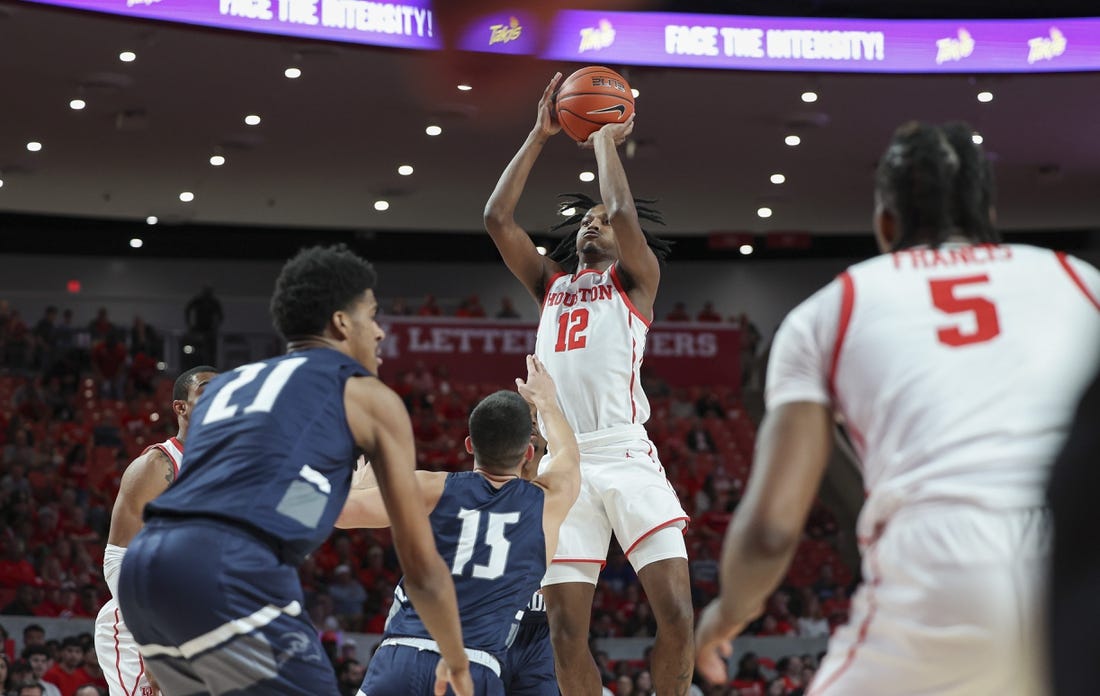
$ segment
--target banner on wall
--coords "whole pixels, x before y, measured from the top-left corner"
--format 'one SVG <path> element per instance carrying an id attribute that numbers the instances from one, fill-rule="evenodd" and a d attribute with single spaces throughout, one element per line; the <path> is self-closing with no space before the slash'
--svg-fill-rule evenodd
<path id="1" fill-rule="evenodd" d="M 518 7 L 471 20 L 456 30 L 456 48 L 469 51 L 531 55 L 558 61 L 670 67 L 812 72 L 914 73 L 1007 73 L 1100 71 L 1100 18 L 904 20 L 777 17 L 644 12 L 561 11 L 541 27 L 535 15 Z M 444 47 L 431 0 L 376 2 L 364 0 L 23 0 L 137 18 L 305 38 L 419 50 L 438 50 Z"/>
<path id="2" fill-rule="evenodd" d="M 499 383 L 502 388 L 510 388 L 516 378 L 525 374 L 524 356 L 534 351 L 536 325 L 529 322 L 412 317 L 383 317 L 380 322 L 388 337 L 379 345 L 383 362 L 380 371 L 386 381 L 394 382 L 400 373 L 413 370 L 421 361 L 430 369 L 443 364 L 454 379 L 464 382 Z M 642 370 L 674 386 L 716 385 L 738 389 L 740 384 L 740 332 L 736 327 L 719 324 L 657 322 L 649 331 Z"/>

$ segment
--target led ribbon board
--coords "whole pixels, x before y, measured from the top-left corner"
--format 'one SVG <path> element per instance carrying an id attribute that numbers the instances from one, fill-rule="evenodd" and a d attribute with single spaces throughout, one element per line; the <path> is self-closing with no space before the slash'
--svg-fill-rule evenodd
<path id="1" fill-rule="evenodd" d="M 461 50 L 532 55 L 555 61 L 694 68 L 812 72 L 911 73 L 1008 73 L 1100 71 L 1100 18 L 1004 20 L 900 20 L 800 18 L 633 12 L 560 11 L 549 26 L 536 26 L 533 14 L 519 10 L 474 20 L 462 28 L 455 46 Z M 144 19 L 315 39 L 420 50 L 440 50 L 444 45 L 429 0 L 409 0 L 398 3 L 357 0 L 24 0 Z"/>

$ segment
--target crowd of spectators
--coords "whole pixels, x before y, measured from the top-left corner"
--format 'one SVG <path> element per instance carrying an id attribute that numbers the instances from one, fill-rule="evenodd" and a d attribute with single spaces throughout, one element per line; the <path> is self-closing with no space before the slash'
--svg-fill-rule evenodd
<path id="1" fill-rule="evenodd" d="M 93 618 L 108 595 L 100 572 L 111 507 L 125 466 L 147 446 L 175 434 L 175 421 L 170 408 L 171 381 L 158 370 L 161 344 L 154 329 L 136 317 L 129 332 L 119 331 L 104 308 L 81 330 L 73 329 L 73 315 L 51 307 L 30 331 L 16 311 L 0 303 L 0 614 Z M 652 389 L 649 433 L 692 521 L 687 533 L 694 602 L 700 608 L 717 593 L 719 545 L 747 481 L 756 431 L 735 390 L 698 387 Z M 337 531 L 299 570 L 310 614 L 341 673 L 357 685 L 360 666 L 338 662 L 345 632 L 381 633 L 400 573 L 388 530 Z M 825 636 L 846 617 L 853 578 L 837 552 L 837 524 L 829 512 L 818 504 L 809 518 L 801 547 L 784 584 L 748 633 L 765 636 Z M 390 381 L 411 412 L 419 467 L 435 470 L 459 470 L 472 464 L 462 444 L 470 407 L 500 385 L 466 383 L 449 374 L 445 367 L 420 364 Z M 593 638 L 653 636 L 653 612 L 622 549 L 614 546 L 595 593 L 592 626 Z M 628 665 L 631 688 L 614 668 L 604 674 L 614 693 L 646 693 L 644 665 Z M 765 663 L 761 688 L 774 689 Z M 467 312 L 480 311 L 475 297 L 463 302 Z M 793 685 L 805 660 L 784 677 Z M 49 657 L 60 664 L 63 649 Z"/>

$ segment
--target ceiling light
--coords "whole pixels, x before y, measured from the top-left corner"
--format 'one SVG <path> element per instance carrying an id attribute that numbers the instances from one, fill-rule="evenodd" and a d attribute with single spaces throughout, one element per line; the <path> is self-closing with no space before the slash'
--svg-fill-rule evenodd
<path id="1" fill-rule="evenodd" d="M 2 188 L 4 184 L 4 183 L 2 179 L 0 179 L 0 188 Z"/>
<path id="2" fill-rule="evenodd" d="M 184 191 L 179 194 L 179 200 L 186 203 L 194 200 L 195 196 L 192 192 Z"/>
<path id="3" fill-rule="evenodd" d="M 69 105 L 72 110 L 83 110 L 86 106 L 86 102 L 82 99 L 77 98 L 70 101 Z"/>
<path id="4" fill-rule="evenodd" d="M 806 91 L 801 94 L 801 100 L 806 103 L 813 103 L 818 100 L 818 96 L 815 92 L 811 91 Z"/>
<path id="5" fill-rule="evenodd" d="M 993 101 L 993 93 L 988 91 L 982 91 L 977 94 L 977 99 L 979 102 L 986 103 Z"/>
<path id="6" fill-rule="evenodd" d="M 414 170 L 413 166 L 405 164 L 407 165 L 400 165 L 397 170 L 398 174 L 402 176 L 408 176 L 413 174 Z"/>
<path id="7" fill-rule="evenodd" d="M 439 136 L 442 132 L 442 128 L 437 125 L 428 125 L 425 130 L 426 134 L 430 136 Z"/>
<path id="8" fill-rule="evenodd" d="M 146 224 L 149 225 L 156 225 L 158 222 L 158 218 L 155 216 L 151 215 L 146 218 Z"/>
<path id="9" fill-rule="evenodd" d="M 26 148 L 28 151 L 35 152 L 42 150 L 42 143 L 35 141 L 31 141 L 26 144 Z"/>
<path id="10" fill-rule="evenodd" d="M 131 238 L 129 242 L 130 247 L 135 249 L 143 247 L 143 240 L 140 238 Z"/>
<path id="11" fill-rule="evenodd" d="M 464 83 L 457 85 L 457 89 L 461 91 L 468 91 L 472 90 L 472 86 L 468 84 Z"/>
<path id="12" fill-rule="evenodd" d="M 971 137 L 972 142 L 977 145 L 981 145 L 985 139 L 978 133 L 973 133 Z"/>
<path id="13" fill-rule="evenodd" d="M 572 207 L 564 209 L 560 211 L 560 214 L 565 217 L 570 217 L 576 214 L 576 208 Z"/>
<path id="14" fill-rule="evenodd" d="M 785 137 L 784 141 L 786 145 L 793 147 L 799 145 L 801 141 L 800 136 L 791 134 Z"/>
<path id="15" fill-rule="evenodd" d="M 579 175 L 579 180 L 583 182 L 592 182 L 595 178 L 595 174 L 590 171 L 582 171 Z"/>
<path id="16" fill-rule="evenodd" d="M 212 166 L 221 166 L 225 164 L 226 160 L 225 156 L 219 155 L 214 155 L 210 157 L 209 162 Z"/>
<path id="17" fill-rule="evenodd" d="M 545 255 L 547 252 L 547 248 L 544 246 L 539 245 L 541 246 L 536 246 L 536 248 L 537 252 L 541 255 Z"/>
<path id="18" fill-rule="evenodd" d="M 183 353 L 188 355 L 193 354 L 195 349 L 193 345 L 188 344 L 183 346 L 182 351 Z"/>
<path id="19" fill-rule="evenodd" d="M 119 60 L 127 63 L 136 61 L 136 54 L 131 51 L 124 51 L 119 54 Z"/>
<path id="20" fill-rule="evenodd" d="M 756 211 L 757 215 L 761 218 L 770 218 L 773 213 L 772 209 L 768 207 L 761 207 Z"/>
<path id="21" fill-rule="evenodd" d="M 640 96 L 640 92 L 637 88 L 632 88 L 631 90 L 632 96 L 636 99 Z"/>
<path id="22" fill-rule="evenodd" d="M 301 69 L 296 67 L 288 67 L 284 72 L 285 77 L 289 79 L 296 79 L 300 77 L 302 73 Z"/>
<path id="23" fill-rule="evenodd" d="M 770 176 L 771 183 L 777 185 L 785 183 L 785 175 L 781 173 L 775 173 Z"/>
<path id="24" fill-rule="evenodd" d="M 377 211 L 385 211 L 389 209 L 390 205 L 387 200 L 378 200 L 374 202 L 374 209 Z"/>
<path id="25" fill-rule="evenodd" d="M 739 248 L 740 253 L 743 255 L 749 255 L 753 253 L 754 249 L 751 244 L 742 244 Z"/>
<path id="26" fill-rule="evenodd" d="M 245 124 L 251 126 L 255 126 L 260 124 L 262 119 L 259 115 L 253 114 L 248 114 L 244 119 Z"/>

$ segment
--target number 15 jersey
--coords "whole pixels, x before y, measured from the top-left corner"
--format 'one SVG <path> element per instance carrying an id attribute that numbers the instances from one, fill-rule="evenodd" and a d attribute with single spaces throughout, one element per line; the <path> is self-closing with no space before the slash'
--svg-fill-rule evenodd
<path id="1" fill-rule="evenodd" d="M 880 256 L 853 266 L 789 314 L 777 334 L 768 369 L 766 399 L 769 410 L 789 402 L 808 401 L 831 405 L 842 418 L 861 459 L 868 498 L 860 518 L 859 533 L 865 539 L 900 506 L 931 501 L 959 502 L 995 509 L 1041 506 L 1049 467 L 1061 447 L 1078 400 L 1100 357 L 1100 274 L 1092 267 L 1066 255 L 1028 246 L 946 244 L 937 249 L 918 247 Z"/>
<path id="2" fill-rule="evenodd" d="M 616 264 L 603 271 L 585 270 L 575 274 L 562 273 L 551 278 L 546 288 L 534 352 L 555 380 L 564 415 L 575 433 L 583 434 L 620 426 L 645 423 L 650 413 L 649 404 L 642 388 L 639 373 L 650 322 L 639 313 L 626 294 Z"/>

